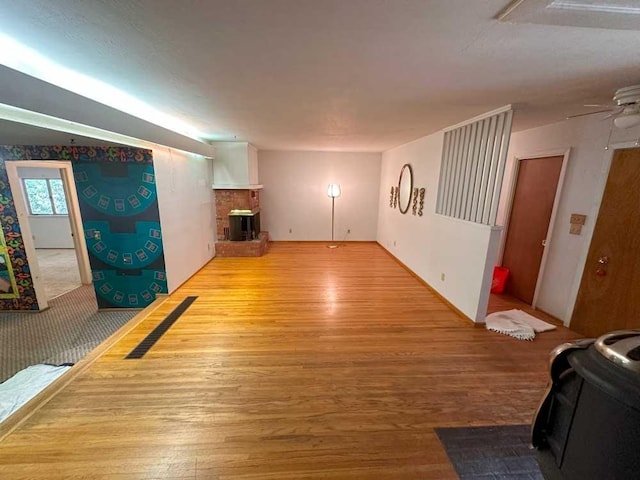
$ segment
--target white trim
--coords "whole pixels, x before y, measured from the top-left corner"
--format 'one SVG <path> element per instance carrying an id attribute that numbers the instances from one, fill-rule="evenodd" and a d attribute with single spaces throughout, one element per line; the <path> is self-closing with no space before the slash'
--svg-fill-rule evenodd
<path id="1" fill-rule="evenodd" d="M 610 170 L 615 152 L 620 149 L 631 148 L 640 148 L 637 140 L 623 142 L 610 144 L 605 147 L 605 154 L 600 180 L 593 198 L 593 202 L 586 226 L 589 228 L 584 229 L 585 239 L 577 266 L 575 275 L 571 290 L 570 290 L 568 306 L 565 312 L 564 325 L 568 327 L 570 324 L 577 299 L 588 255 L 591 245 L 592 239 L 609 175 Z"/>
<path id="2" fill-rule="evenodd" d="M 514 155 L 513 160 L 515 163 L 513 170 L 509 192 L 503 238 L 498 256 L 500 265 L 502 264 L 511 217 L 519 170 L 521 160 L 529 160 L 559 156 L 563 156 L 561 171 L 560 172 L 547 232 L 545 239 L 546 245 L 544 249 L 537 277 L 531 308 L 535 309 L 543 282 L 543 277 L 548 259 L 548 253 L 559 208 L 561 196 L 567 169 L 569 157 L 571 152 L 571 146 L 566 149 L 557 149 L 522 155 Z"/>
<path id="3" fill-rule="evenodd" d="M 476 228 L 492 231 L 500 231 L 504 230 L 504 227 L 499 225 L 489 225 L 459 218 L 453 217 L 435 212 L 433 213 L 436 217 L 450 221 L 459 223 Z"/>
<path id="4" fill-rule="evenodd" d="M 491 117 L 497 115 L 513 110 L 512 106 L 513 105 L 509 104 L 504 106 L 488 112 L 482 114 L 466 120 L 460 123 L 447 127 L 442 130 L 445 133 L 449 131 L 457 129 L 465 126 Z"/>
<path id="5" fill-rule="evenodd" d="M 35 293 L 37 303 L 40 311 L 48 308 L 47 297 L 44 284 L 41 280 L 38 262 L 30 225 L 28 220 L 29 214 L 24 197 L 22 186 L 15 162 L 9 161 L 5 161 L 5 165 L 10 187 L 13 197 L 18 221 L 20 228 L 27 259 Z"/>
<path id="6" fill-rule="evenodd" d="M 72 168 L 70 162 L 67 167 L 61 170 L 61 176 L 65 190 L 68 206 L 70 223 L 73 236 L 74 246 L 80 272 L 81 283 L 87 285 L 92 284 L 93 278 L 88 253 L 83 224 L 82 221 L 78 196 Z"/>
<path id="7" fill-rule="evenodd" d="M 87 285 L 92 284 L 92 277 L 82 223 L 77 192 L 70 161 L 36 160 L 6 160 L 5 164 L 23 238 L 26 253 L 33 279 L 36 296 L 40 310 L 47 308 L 47 297 L 41 279 L 37 256 L 29 222 L 29 212 L 18 172 L 18 167 L 35 168 L 54 168 L 60 170 L 68 206 L 69 218 L 79 270 L 81 283 Z"/>
<path id="8" fill-rule="evenodd" d="M 263 189 L 263 184 L 226 184 L 228 185 L 220 184 L 214 184 L 211 186 L 212 190 L 258 190 Z"/>
<path id="9" fill-rule="evenodd" d="M 559 207 L 571 149 L 570 146 L 564 153 L 553 205 L 548 228 L 545 240 L 545 248 L 544 248 L 537 280 L 532 303 L 532 308 L 536 309 L 536 306 L 542 285 L 544 273 L 548 258 L 551 241 Z"/>

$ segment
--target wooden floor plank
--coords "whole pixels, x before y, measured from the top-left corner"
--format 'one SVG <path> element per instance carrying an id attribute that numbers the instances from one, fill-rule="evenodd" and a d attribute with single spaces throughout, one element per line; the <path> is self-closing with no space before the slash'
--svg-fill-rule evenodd
<path id="1" fill-rule="evenodd" d="M 0 445 L 0 479 L 106 478 L 123 479 L 215 479 L 226 480 L 273 479 L 443 479 L 457 478 L 434 431 L 434 427 L 528 423 L 545 387 L 548 353 L 554 346 L 577 335 L 564 328 L 539 335 L 534 342 L 523 342 L 475 327 L 455 313 L 376 244 L 358 243 L 331 250 L 319 243 L 276 243 L 263 258 L 216 258 L 3 441 Z M 124 360 L 125 356 L 188 295 L 199 297 L 142 359 Z"/>

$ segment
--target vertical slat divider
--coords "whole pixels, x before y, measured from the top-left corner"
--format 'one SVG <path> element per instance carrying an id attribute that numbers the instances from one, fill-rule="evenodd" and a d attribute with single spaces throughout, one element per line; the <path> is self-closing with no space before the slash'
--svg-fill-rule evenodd
<path id="1" fill-rule="evenodd" d="M 462 129 L 462 145 L 460 145 L 460 161 L 458 165 L 458 171 L 456 177 L 456 192 L 454 204 L 454 208 L 452 217 L 456 218 L 460 218 L 459 214 L 460 212 L 460 203 L 462 195 L 462 190 L 463 188 L 462 181 L 467 153 L 469 146 L 468 140 L 469 136 L 469 125 L 465 125 Z"/>
<path id="2" fill-rule="evenodd" d="M 489 225 L 495 225 L 499 205 L 499 201 L 501 194 L 504 172 L 506 164 L 511 132 L 513 112 L 510 110 L 504 113 L 505 117 L 504 130 L 502 137 L 501 150 L 497 174 L 495 184 L 489 221 Z"/>
<path id="3" fill-rule="evenodd" d="M 451 214 L 451 207 L 453 195 L 455 179 L 456 161 L 457 163 L 458 150 L 460 146 L 460 129 L 456 129 L 454 132 L 453 146 L 454 146 L 451 159 L 451 169 L 450 182 L 446 200 L 445 209 L 444 211 L 445 215 L 450 216 Z"/>
<path id="4" fill-rule="evenodd" d="M 478 128 L 478 122 L 473 122 L 471 130 L 471 135 L 469 145 L 467 166 L 464 178 L 464 194 L 459 217 L 468 221 L 467 211 L 468 212 L 470 203 L 470 199 L 473 195 L 472 182 L 472 173 L 474 166 L 477 162 L 475 152 L 476 148 Z"/>
<path id="5" fill-rule="evenodd" d="M 482 223 L 487 186 L 489 175 L 490 165 L 493 152 L 495 134 L 497 122 L 497 118 L 495 116 L 490 119 L 486 150 L 484 157 L 484 163 L 478 201 L 477 213 L 475 219 L 475 223 Z"/>
<path id="6" fill-rule="evenodd" d="M 476 148 L 474 155 L 476 159 L 472 173 L 472 181 L 470 186 L 472 190 L 472 194 L 470 198 L 469 206 L 467 214 L 465 218 L 470 221 L 474 221 L 477 210 L 477 200 L 479 192 L 480 181 L 484 164 L 483 152 L 486 148 L 486 138 L 488 126 L 488 120 L 486 119 L 479 122 L 477 135 Z"/>
<path id="7" fill-rule="evenodd" d="M 493 225 L 496 221 L 510 139 L 513 111 L 504 109 L 496 114 L 445 132 L 444 137 L 436 205 L 436 213 L 477 223 Z"/>
<path id="8" fill-rule="evenodd" d="M 484 207 L 482 221 L 483 224 L 488 224 L 490 217 L 491 205 L 493 197 L 494 186 L 498 168 L 498 164 L 500 152 L 500 147 L 502 143 L 502 139 L 504 128 L 504 115 L 497 116 L 497 123 L 496 132 L 493 141 L 494 145 L 489 176 L 487 183 L 487 189 L 484 201 Z"/>
<path id="9" fill-rule="evenodd" d="M 450 145 L 452 133 L 452 131 L 445 132 L 441 163 L 440 172 L 440 176 L 438 186 L 438 190 L 436 208 L 436 213 L 442 213 L 443 209 L 443 199 L 449 182 L 448 171 L 450 160 L 451 150 Z"/>

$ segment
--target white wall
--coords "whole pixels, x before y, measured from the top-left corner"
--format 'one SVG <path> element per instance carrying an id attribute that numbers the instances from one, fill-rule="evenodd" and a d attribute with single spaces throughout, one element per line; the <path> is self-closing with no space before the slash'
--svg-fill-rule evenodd
<path id="1" fill-rule="evenodd" d="M 606 168 L 613 150 L 605 150 L 611 129 L 611 121 L 601 121 L 601 116 L 593 115 L 516 133 L 512 135 L 497 223 L 504 225 L 508 222 L 507 214 L 516 156 L 518 158 L 562 151 L 572 147 L 552 237 L 548 245 L 548 258 L 536 307 L 568 323 L 570 319 L 597 215 L 598 208 L 607 174 Z M 569 235 L 569 218 L 572 213 L 587 214 L 587 219 L 581 235 Z M 611 138 L 611 144 L 639 139 L 640 128 L 628 130 L 613 130 Z"/>
<path id="2" fill-rule="evenodd" d="M 70 223 L 68 215 L 30 215 L 28 217 L 35 248 L 66 248 L 73 249 L 74 247 Z M 21 179 L 26 178 L 60 178 L 60 172 L 58 168 L 19 167 L 18 174 Z"/>
<path id="3" fill-rule="evenodd" d="M 249 185 L 254 185 L 258 184 L 258 150 L 252 145 L 246 142 L 215 142 L 216 155 L 213 161 L 213 183 L 219 188 L 225 186 L 232 188 L 249 188 Z"/>
<path id="4" fill-rule="evenodd" d="M 385 152 L 383 154 L 379 202 L 378 242 L 472 320 L 483 321 L 485 316 L 493 267 L 496 259 L 500 235 L 499 229 L 437 215 L 435 211 L 443 138 L 443 133 L 437 133 Z M 397 184 L 400 171 L 405 162 L 412 165 L 414 178 L 414 187 L 426 187 L 426 193 L 423 217 L 413 216 L 410 211 L 404 215 L 389 206 L 390 188 Z"/>
<path id="5" fill-rule="evenodd" d="M 215 245 L 215 208 L 211 186 L 211 173 L 210 160 L 181 152 L 158 147 L 153 149 L 153 156 L 165 259 L 169 292 L 172 292 L 213 258 Z"/>
<path id="6" fill-rule="evenodd" d="M 261 193 L 261 229 L 268 231 L 272 240 L 302 241 L 331 240 L 331 200 L 327 195 L 328 183 L 340 183 L 342 192 L 341 196 L 335 200 L 335 240 L 340 241 L 375 241 L 376 235 L 381 158 L 379 153 L 355 153 L 276 151 L 258 151 L 259 178 L 264 187 Z"/>
<path id="7" fill-rule="evenodd" d="M 259 184 L 258 155 L 258 149 L 249 143 L 247 148 L 248 162 L 248 183 L 252 185 Z"/>

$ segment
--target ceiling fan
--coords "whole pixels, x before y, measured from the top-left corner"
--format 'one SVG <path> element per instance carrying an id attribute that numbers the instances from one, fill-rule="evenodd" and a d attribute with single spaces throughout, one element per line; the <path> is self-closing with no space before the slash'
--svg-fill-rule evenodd
<path id="1" fill-rule="evenodd" d="M 593 112 L 569 116 L 568 118 L 572 118 L 608 112 L 612 112 L 602 120 L 614 117 L 614 125 L 618 128 L 625 129 L 640 125 L 640 85 L 634 85 L 618 89 L 613 98 L 615 105 L 608 106 L 604 105 L 585 105 L 585 107 L 600 107 L 605 106 L 609 108 Z"/>

